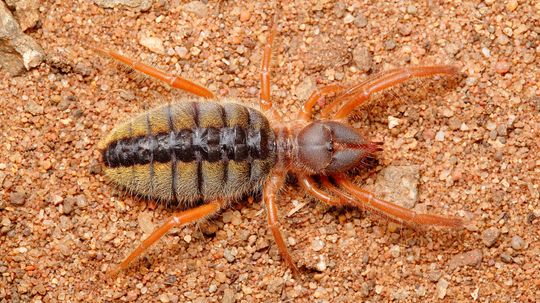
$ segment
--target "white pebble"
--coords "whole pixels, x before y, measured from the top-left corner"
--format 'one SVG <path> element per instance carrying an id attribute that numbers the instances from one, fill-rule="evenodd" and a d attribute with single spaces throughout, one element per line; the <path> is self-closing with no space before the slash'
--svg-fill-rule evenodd
<path id="1" fill-rule="evenodd" d="M 440 141 L 440 142 L 444 141 L 445 137 L 445 132 L 442 130 L 441 130 L 436 134 L 435 139 L 436 141 Z"/>
<path id="2" fill-rule="evenodd" d="M 388 116 L 388 128 L 391 129 L 392 129 L 399 125 L 401 120 L 392 116 Z"/>
<path id="3" fill-rule="evenodd" d="M 484 46 L 481 50 L 482 53 L 486 58 L 490 58 L 491 57 L 491 53 L 489 49 L 485 47 Z"/>
<path id="4" fill-rule="evenodd" d="M 162 54 L 166 53 L 165 52 L 165 48 L 164 48 L 162 40 L 156 37 L 146 36 L 142 36 L 139 41 L 139 43 L 155 53 Z"/>
<path id="5" fill-rule="evenodd" d="M 321 239 L 317 238 L 312 241 L 312 249 L 315 251 L 319 251 L 323 249 L 325 245 L 325 244 Z"/>
<path id="6" fill-rule="evenodd" d="M 321 272 L 325 271 L 327 267 L 326 259 L 325 257 L 321 255 L 319 258 L 319 262 L 316 265 L 316 269 Z"/>

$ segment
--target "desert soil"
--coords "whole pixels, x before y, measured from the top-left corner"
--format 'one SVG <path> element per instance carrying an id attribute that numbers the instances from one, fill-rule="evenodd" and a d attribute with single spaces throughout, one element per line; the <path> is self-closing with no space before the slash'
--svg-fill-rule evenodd
<path id="1" fill-rule="evenodd" d="M 383 302 L 387 301 L 412 302 L 532 302 L 540 298 L 540 37 L 539 1 L 296 1 L 289 3 L 205 1 L 46 1 L 38 6 L 39 22 L 25 32 L 42 47 L 46 60 L 16 77 L 0 69 L 0 198 L 0 302 Z M 402 228 L 378 216 L 352 208 L 328 207 L 306 196 L 292 179 L 280 194 L 280 214 L 283 230 L 300 275 L 294 277 L 281 260 L 266 223 L 266 215 L 258 195 L 235 204 L 206 224 L 175 229 L 138 261 L 114 278 L 106 274 L 172 213 L 172 209 L 122 193 L 103 176 L 97 142 L 119 121 L 185 94 L 128 71 L 91 51 L 92 46 L 106 47 L 201 84 L 221 96 L 234 97 L 249 105 L 258 101 L 261 54 L 272 16 L 277 16 L 278 30 L 272 60 L 272 92 L 275 106 L 291 120 L 314 89 L 330 83 L 353 84 L 382 71 L 401 66 L 448 64 L 457 66 L 461 75 L 410 81 L 378 95 L 349 120 L 373 141 L 384 143 L 373 166 L 360 172 L 354 181 L 400 203 L 410 198 L 415 211 L 458 216 L 470 221 L 469 227 L 459 230 Z M 410 188 L 402 198 L 394 191 L 400 187 Z M 129 2 L 129 6 L 112 3 Z"/>

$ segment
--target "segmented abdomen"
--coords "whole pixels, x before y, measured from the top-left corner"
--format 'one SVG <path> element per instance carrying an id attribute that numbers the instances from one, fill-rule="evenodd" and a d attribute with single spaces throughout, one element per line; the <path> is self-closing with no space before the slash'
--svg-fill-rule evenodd
<path id="1" fill-rule="evenodd" d="M 200 199 L 206 201 L 218 198 L 229 199 L 241 196 L 256 188 L 265 180 L 274 164 L 275 160 L 274 134 L 267 119 L 258 111 L 235 103 L 224 103 L 185 101 L 152 109 L 116 127 L 99 145 L 102 153 L 105 172 L 114 182 L 132 192 L 147 197 L 165 201 L 192 202 Z"/>

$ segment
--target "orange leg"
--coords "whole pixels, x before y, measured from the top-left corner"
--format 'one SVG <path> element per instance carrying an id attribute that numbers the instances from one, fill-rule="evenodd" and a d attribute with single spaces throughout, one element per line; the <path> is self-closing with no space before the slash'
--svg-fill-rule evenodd
<path id="1" fill-rule="evenodd" d="M 176 213 L 170 218 L 159 228 L 155 231 L 146 239 L 123 261 L 114 269 L 110 273 L 110 275 L 114 275 L 128 267 L 131 262 L 132 262 L 152 245 L 167 233 L 171 228 L 180 226 L 191 223 L 214 214 L 221 208 L 221 204 L 218 200 L 195 208 Z"/>
<path id="2" fill-rule="evenodd" d="M 464 220 L 456 217 L 426 214 L 420 214 L 408 209 L 378 198 L 368 191 L 361 189 L 343 176 L 339 175 L 334 177 L 338 185 L 339 185 L 359 200 L 359 206 L 364 205 L 365 208 L 374 210 L 398 222 L 402 222 L 409 225 L 425 225 L 438 226 L 452 228 L 459 228 L 464 226 L 465 224 Z"/>
<path id="3" fill-rule="evenodd" d="M 277 31 L 277 27 L 274 16 L 270 28 L 270 32 L 264 47 L 263 59 L 262 60 L 260 77 L 261 83 L 261 88 L 260 99 L 259 104 L 262 110 L 266 111 L 270 111 L 276 117 L 278 117 L 276 110 L 272 108 L 271 94 L 270 89 L 271 84 L 270 67 L 271 58 L 273 41 L 276 35 Z"/>
<path id="4" fill-rule="evenodd" d="M 298 270 L 293 261 L 286 244 L 280 231 L 280 224 L 278 218 L 278 214 L 276 202 L 276 194 L 283 184 L 285 179 L 285 174 L 278 174 L 271 177 L 264 186 L 263 193 L 263 199 L 266 207 L 268 222 L 270 228 L 273 235 L 279 251 L 286 264 L 294 274 L 298 274 Z"/>
<path id="5" fill-rule="evenodd" d="M 303 105 L 301 110 L 298 115 L 298 119 L 303 119 L 301 120 L 307 121 L 311 119 L 312 112 L 315 105 L 327 96 L 333 93 L 339 92 L 345 88 L 341 85 L 332 84 L 323 87 L 319 89 L 312 93 L 308 100 Z"/>
<path id="6" fill-rule="evenodd" d="M 214 94 L 204 87 L 182 78 L 181 77 L 173 76 L 165 72 L 140 62 L 135 61 L 114 51 L 102 48 L 91 48 L 99 54 L 110 57 L 115 60 L 122 63 L 135 70 L 149 76 L 159 80 L 169 85 L 174 88 L 181 89 L 196 95 L 207 98 L 214 98 Z"/>
<path id="7" fill-rule="evenodd" d="M 343 206 L 348 204 L 347 199 L 339 198 L 329 195 L 320 189 L 315 182 L 312 177 L 305 175 L 301 175 L 303 176 L 298 176 L 300 184 L 306 191 L 316 198 L 325 203 L 334 206 Z"/>
<path id="8" fill-rule="evenodd" d="M 344 193 L 336 187 L 331 183 L 327 176 L 321 176 L 322 185 L 326 188 L 330 189 L 330 191 L 344 201 L 348 201 L 348 204 L 354 205 L 355 204 L 351 202 L 355 200 L 350 196 Z"/>
<path id="9" fill-rule="evenodd" d="M 426 77 L 441 74 L 456 74 L 458 71 L 456 67 L 443 65 L 437 65 L 433 66 L 427 66 L 407 67 L 391 70 L 379 75 L 374 76 L 360 83 L 347 88 L 340 99 L 333 102 L 326 107 L 323 111 L 323 116 L 327 116 L 332 108 L 343 102 L 345 103 L 339 108 L 334 116 L 337 120 L 346 118 L 353 110 L 370 98 L 373 94 L 406 81 L 413 78 Z"/>

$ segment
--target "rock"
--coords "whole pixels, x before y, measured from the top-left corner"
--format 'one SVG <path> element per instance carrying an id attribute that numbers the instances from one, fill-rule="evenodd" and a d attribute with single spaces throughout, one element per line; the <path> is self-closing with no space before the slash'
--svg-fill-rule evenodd
<path id="1" fill-rule="evenodd" d="M 525 241 L 519 236 L 518 235 L 514 235 L 511 240 L 511 245 L 513 249 L 517 250 L 521 250 L 527 247 L 527 245 Z"/>
<path id="2" fill-rule="evenodd" d="M 312 93 L 316 90 L 316 84 L 315 80 L 311 77 L 306 77 L 294 90 L 294 94 L 298 99 L 303 101 L 308 99 Z"/>
<path id="3" fill-rule="evenodd" d="M 368 48 L 362 45 L 357 45 L 354 49 L 352 53 L 354 63 L 355 63 L 357 68 L 362 72 L 368 72 L 372 67 L 372 57 L 370 53 Z"/>
<path id="4" fill-rule="evenodd" d="M 223 297 L 221 302 L 224 303 L 232 303 L 236 302 L 235 293 L 233 290 L 229 288 L 225 288 L 225 289 L 223 293 Z"/>
<path id="5" fill-rule="evenodd" d="M 35 27 L 39 20 L 39 11 L 40 1 L 36 0 L 17 0 L 13 1 L 5 1 L 11 11 L 14 11 L 14 16 L 18 22 L 23 32 L 27 30 L 27 29 Z"/>
<path id="6" fill-rule="evenodd" d="M 317 252 L 323 249 L 325 245 L 325 244 L 321 239 L 317 238 L 315 238 L 312 242 L 312 249 Z"/>
<path id="7" fill-rule="evenodd" d="M 24 71 L 24 69 L 28 70 L 41 64 L 45 56 L 41 46 L 30 37 L 24 34 L 21 27 L 19 25 L 4 2 L 0 2 L 0 64 L 2 68 L 12 75 L 18 75 Z"/>
<path id="8" fill-rule="evenodd" d="M 233 255 L 231 250 L 229 249 L 225 249 L 223 254 L 225 259 L 230 263 L 234 262 L 235 260 L 235 256 Z"/>
<path id="9" fill-rule="evenodd" d="M 138 214 L 138 223 L 140 227 L 144 234 L 150 234 L 154 231 L 155 227 L 152 221 L 152 213 L 148 211 L 145 211 Z"/>
<path id="10" fill-rule="evenodd" d="M 327 268 L 327 264 L 325 256 L 321 256 L 323 255 L 319 256 L 319 260 L 316 265 L 315 268 L 320 272 L 322 272 L 326 270 Z"/>
<path id="11" fill-rule="evenodd" d="M 304 64 L 307 70 L 316 72 L 332 68 L 332 69 L 336 69 L 350 62 L 351 57 L 347 49 L 348 42 L 345 38 L 336 35 L 331 37 L 327 43 L 323 37 L 321 37 L 314 40 L 306 54 L 298 54 L 305 58 Z"/>
<path id="12" fill-rule="evenodd" d="M 449 261 L 449 266 L 450 270 L 452 270 L 459 267 L 466 266 L 476 266 L 480 264 L 482 260 L 483 256 L 482 251 L 479 249 L 475 249 L 461 254 L 454 255 Z"/>
<path id="13" fill-rule="evenodd" d="M 507 73 L 510 69 L 512 64 L 506 61 L 499 61 L 495 64 L 494 68 L 496 72 L 502 75 Z"/>
<path id="14" fill-rule="evenodd" d="M 444 298 L 446 295 L 449 282 L 444 279 L 440 279 L 438 283 L 437 284 L 437 297 L 440 299 L 444 299 Z"/>
<path id="15" fill-rule="evenodd" d="M 162 293 L 159 297 L 160 302 L 166 303 L 170 302 L 168 294 L 164 293 Z"/>
<path id="16" fill-rule="evenodd" d="M 75 198 L 71 197 L 69 197 L 65 199 L 63 203 L 63 213 L 67 215 L 71 214 L 71 213 L 73 210 L 75 202 Z"/>
<path id="17" fill-rule="evenodd" d="M 147 48 L 151 51 L 158 54 L 164 54 L 165 52 L 165 47 L 164 49 L 163 41 L 159 38 L 146 35 L 142 35 L 139 39 L 139 43 Z"/>
<path id="18" fill-rule="evenodd" d="M 389 39 L 385 41 L 384 42 L 384 48 L 387 50 L 391 50 L 395 49 L 396 45 L 396 43 L 394 39 Z"/>
<path id="19" fill-rule="evenodd" d="M 411 4 L 412 5 L 408 5 L 406 10 L 408 14 L 415 15 L 417 12 L 417 7 L 415 5 Z"/>
<path id="20" fill-rule="evenodd" d="M 267 291 L 271 293 L 280 293 L 283 287 L 284 282 L 283 278 L 279 277 L 274 277 L 269 283 L 267 287 Z"/>
<path id="21" fill-rule="evenodd" d="M 15 206 L 20 206 L 24 205 L 26 200 L 25 193 L 21 191 L 17 192 L 15 192 L 10 194 L 9 199 L 10 203 Z"/>
<path id="22" fill-rule="evenodd" d="M 409 166 L 389 166 L 379 172 L 374 187 L 374 191 L 378 196 L 401 206 L 408 208 L 412 208 L 416 205 L 418 197 L 418 191 L 417 189 L 419 177 L 419 166 L 415 165 Z"/>
<path id="23" fill-rule="evenodd" d="M 192 1 L 182 6 L 183 10 L 187 12 L 193 13 L 199 17 L 206 17 L 208 14 L 208 10 L 207 5 L 200 1 Z"/>
<path id="24" fill-rule="evenodd" d="M 343 22 L 346 24 L 349 24 L 353 22 L 355 18 L 349 13 L 343 18 Z"/>
<path id="25" fill-rule="evenodd" d="M 388 128 L 391 129 L 392 129 L 399 125 L 401 121 L 399 118 L 396 118 L 392 116 L 388 116 Z"/>
<path id="26" fill-rule="evenodd" d="M 354 23 L 357 27 L 362 28 L 366 27 L 368 23 L 368 21 L 366 17 L 362 14 L 359 14 L 355 19 Z"/>
<path id="27" fill-rule="evenodd" d="M 491 227 L 482 232 L 482 240 L 484 244 L 488 247 L 489 247 L 493 246 L 496 242 L 500 234 L 499 230 L 495 227 Z"/>
<path id="28" fill-rule="evenodd" d="M 399 257 L 399 256 L 401 252 L 401 247 L 398 245 L 393 245 L 390 249 L 389 251 L 391 255 L 395 258 Z"/>
<path id="29" fill-rule="evenodd" d="M 149 10 L 151 6 L 153 1 L 151 0 L 94 0 L 94 3 L 104 8 L 112 8 L 120 6 L 142 11 L 145 11 Z"/>
<path id="30" fill-rule="evenodd" d="M 441 130 L 436 133 L 435 140 L 440 142 L 444 141 L 445 135 L 445 131 L 443 130 Z"/>

